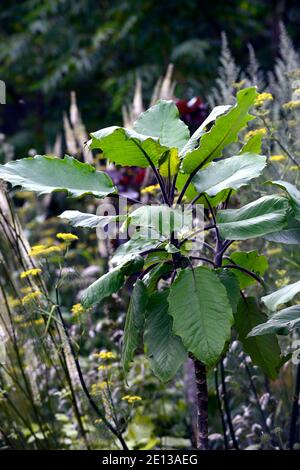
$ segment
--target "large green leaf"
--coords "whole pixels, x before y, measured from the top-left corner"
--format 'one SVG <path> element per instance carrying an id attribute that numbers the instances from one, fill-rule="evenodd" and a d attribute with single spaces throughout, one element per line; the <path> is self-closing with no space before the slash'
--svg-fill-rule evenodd
<path id="1" fill-rule="evenodd" d="M 75 210 L 66 210 L 59 216 L 60 218 L 69 220 L 69 221 L 72 226 L 79 227 L 98 228 L 96 227 L 102 228 L 106 227 L 109 223 L 123 220 L 127 217 L 125 215 L 123 216 L 120 215 L 116 216 L 100 216 L 93 214 L 85 213 Z"/>
<path id="2" fill-rule="evenodd" d="M 234 274 L 233 272 L 226 269 L 218 269 L 217 272 L 219 278 L 222 283 L 226 289 L 228 298 L 233 312 L 236 312 L 238 303 L 240 298 L 240 287 L 238 279 L 235 272 Z"/>
<path id="3" fill-rule="evenodd" d="M 261 368 L 267 375 L 273 379 L 277 377 L 278 371 L 282 363 L 282 359 L 280 353 L 280 348 L 277 339 L 275 335 L 271 335 L 264 337 L 248 337 L 248 335 L 255 326 L 266 321 L 267 317 L 259 308 L 255 299 L 256 298 L 247 298 L 246 300 L 242 299 L 240 300 L 235 318 L 235 327 L 238 333 L 238 339 L 242 342 L 245 352 L 250 355 L 252 362 Z"/>
<path id="4" fill-rule="evenodd" d="M 249 183 L 250 180 L 259 176 L 262 172 L 266 165 L 266 157 L 250 153 L 247 153 L 240 156 L 235 156 L 216 162 L 212 162 L 204 169 L 195 175 L 192 181 L 199 194 L 205 192 L 210 196 L 214 196 L 225 189 L 237 189 Z"/>
<path id="5" fill-rule="evenodd" d="M 180 164 L 180 160 L 178 155 L 178 151 L 176 148 L 172 148 L 164 153 L 159 162 L 159 172 L 163 177 L 167 178 L 173 176 L 178 173 L 178 171 Z"/>
<path id="6" fill-rule="evenodd" d="M 291 199 L 293 208 L 294 208 L 295 212 L 295 218 L 299 220 L 300 220 L 300 191 L 292 184 L 288 182 L 281 180 L 276 181 L 269 182 L 266 184 L 271 184 L 279 187 L 283 190 L 287 192 Z"/>
<path id="7" fill-rule="evenodd" d="M 157 166 L 160 157 L 167 149 L 167 147 L 161 145 L 156 137 L 152 137 L 140 134 L 133 130 L 115 126 L 111 126 L 92 133 L 91 134 L 91 140 L 87 143 L 91 149 L 101 149 L 104 155 L 104 157 L 117 164 L 125 166 L 131 166 L 148 167 L 150 164 L 145 154 L 150 158 L 153 164 Z"/>
<path id="8" fill-rule="evenodd" d="M 260 154 L 261 150 L 262 142 L 263 135 L 260 133 L 254 135 L 244 144 L 239 153 L 239 155 L 241 155 L 248 152 L 258 154 Z"/>
<path id="9" fill-rule="evenodd" d="M 230 260 L 224 259 L 222 264 L 225 266 L 230 263 L 236 264 L 242 267 L 247 269 L 255 274 L 262 277 L 268 268 L 268 262 L 267 258 L 263 255 L 259 255 L 257 250 L 254 250 L 250 252 L 235 252 L 230 255 Z M 256 282 L 254 278 L 247 274 L 241 271 L 235 270 L 235 274 L 239 280 L 240 288 L 243 289 L 248 286 Z"/>
<path id="10" fill-rule="evenodd" d="M 40 194 L 45 194 L 60 191 L 67 191 L 71 196 L 78 197 L 87 194 L 91 194 L 99 198 L 102 198 L 117 191 L 111 179 L 106 173 L 98 171 L 91 165 L 80 162 L 72 157 L 66 155 L 63 159 L 49 156 L 42 156 L 38 155 L 31 159 L 31 157 L 9 162 L 4 165 L 0 165 L 0 178 L 9 182 L 14 186 L 20 186 L 26 190 L 34 191 Z"/>
<path id="11" fill-rule="evenodd" d="M 244 89 L 238 92 L 236 105 L 230 109 L 227 113 L 217 118 L 210 131 L 204 134 L 200 139 L 200 143 L 198 148 L 186 154 L 183 159 L 182 168 L 185 173 L 191 173 L 197 169 L 201 163 L 203 165 L 221 156 L 223 149 L 228 145 L 236 141 L 240 130 L 254 117 L 247 113 L 250 107 L 252 106 L 257 95 L 256 88 L 253 87 Z"/>
<path id="12" fill-rule="evenodd" d="M 85 308 L 90 308 L 93 304 L 101 302 L 105 298 L 116 292 L 121 288 L 125 281 L 125 276 L 133 274 L 141 270 L 143 266 L 144 261 L 142 257 L 136 256 L 113 269 L 99 278 L 99 279 L 89 286 L 84 293 L 81 300 L 82 304 Z"/>
<path id="13" fill-rule="evenodd" d="M 139 133 L 144 135 L 158 138 L 161 144 L 170 148 L 174 147 L 181 150 L 187 142 L 190 136 L 189 130 L 185 123 L 180 120 L 178 108 L 173 101 L 168 101 L 162 100 L 140 115 L 134 125 L 134 130 Z"/>
<path id="14" fill-rule="evenodd" d="M 220 106 L 216 106 L 209 115 L 192 135 L 186 144 L 180 152 L 180 156 L 182 157 L 193 150 L 198 146 L 198 142 L 201 137 L 204 133 L 206 128 L 211 122 L 215 121 L 217 117 L 223 114 L 231 108 L 231 106 L 229 105 L 222 105 Z"/>
<path id="15" fill-rule="evenodd" d="M 128 225 L 132 227 L 141 227 L 140 232 L 145 239 L 162 238 L 169 238 L 172 232 L 177 232 L 186 227 L 192 228 L 192 210 L 186 210 L 183 212 L 181 207 L 177 208 L 172 208 L 166 205 L 144 205 L 133 211 L 128 218 L 125 225 Z"/>
<path id="16" fill-rule="evenodd" d="M 180 338 L 172 333 L 172 319 L 168 313 L 168 290 L 164 291 L 154 293 L 149 299 L 147 307 L 147 314 L 145 323 L 144 342 L 146 350 L 146 354 L 149 359 L 151 368 L 156 376 L 162 381 L 165 382 L 169 380 L 175 375 L 177 371 L 187 358 L 187 353 Z"/>
<path id="17" fill-rule="evenodd" d="M 261 299 L 270 311 L 276 311 L 278 306 L 288 302 L 294 298 L 300 291 L 300 281 L 285 286 L 274 292 L 273 293 L 263 297 Z"/>
<path id="18" fill-rule="evenodd" d="M 165 275 L 170 273 L 173 269 L 172 264 L 169 264 L 161 262 L 156 266 L 148 273 L 147 273 L 143 279 L 144 282 L 147 287 L 147 291 L 151 293 L 156 290 L 158 281 Z M 164 255 L 168 255 L 167 251 Z"/>
<path id="19" fill-rule="evenodd" d="M 275 232 L 284 228 L 287 223 L 289 217 L 293 212 L 287 199 L 279 196 L 265 196 L 246 205 L 239 209 L 229 209 L 219 211 L 217 215 L 217 224 L 221 235 L 224 239 L 235 240 L 244 240 L 263 236 L 269 233 Z"/>
<path id="20" fill-rule="evenodd" d="M 115 251 L 111 261 L 112 266 L 117 266 L 123 263 L 124 261 L 129 260 L 136 255 L 148 250 L 156 248 L 161 245 L 162 242 L 160 240 L 156 239 L 145 240 L 145 238 L 139 237 L 135 237 L 137 238 L 132 238 L 125 243 L 119 246 Z"/>
<path id="21" fill-rule="evenodd" d="M 296 305 L 284 309 L 279 311 L 270 317 L 266 322 L 258 325 L 252 329 L 248 336 L 253 337 L 262 335 L 279 334 L 287 334 L 294 329 L 300 328 L 300 305 Z"/>
<path id="22" fill-rule="evenodd" d="M 128 373 L 130 363 L 133 359 L 134 353 L 140 344 L 141 336 L 144 325 L 147 301 L 147 291 L 143 282 L 138 279 L 135 284 L 133 289 L 128 310 L 126 317 L 122 353 L 122 361 L 125 374 Z"/>
<path id="23" fill-rule="evenodd" d="M 233 321 L 232 310 L 228 298 L 226 289 L 219 279 L 215 272 L 204 267 L 199 267 L 192 270 L 188 269 L 182 270 L 175 282 L 171 286 L 168 300 L 169 302 L 169 313 L 173 318 L 173 333 L 180 336 L 186 349 L 191 353 L 199 360 L 208 366 L 212 366 L 216 363 L 222 352 L 226 342 L 230 337 L 231 326 Z"/>
<path id="24" fill-rule="evenodd" d="M 281 243 L 292 245 L 296 244 L 300 244 L 300 220 L 293 219 L 289 219 L 286 226 L 281 231 L 271 233 L 263 237 L 267 240 L 272 242 Z"/>

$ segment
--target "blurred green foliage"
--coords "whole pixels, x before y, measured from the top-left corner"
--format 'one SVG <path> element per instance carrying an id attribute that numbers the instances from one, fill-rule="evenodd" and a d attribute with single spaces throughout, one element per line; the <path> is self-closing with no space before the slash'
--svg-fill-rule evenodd
<path id="1" fill-rule="evenodd" d="M 61 127 L 62 111 L 67 108 L 70 90 L 75 89 L 78 95 L 79 105 L 88 128 L 92 130 L 121 120 L 121 105 L 131 99 L 137 72 L 142 77 L 145 99 L 150 97 L 155 81 L 165 70 L 171 60 L 175 65 L 176 94 L 181 97 L 199 94 L 204 96 L 217 72 L 221 30 L 226 32 L 234 54 L 242 66 L 247 62 L 247 42 L 253 44 L 264 67 L 271 68 L 272 54 L 277 49 L 279 21 L 285 21 L 295 43 L 299 37 L 300 16 L 297 7 L 297 1 L 286 1 L 230 0 L 226 2 L 210 2 L 190 0 L 183 2 L 171 0 L 160 1 L 152 0 L 81 0 L 74 2 L 70 0 L 48 0 L 41 2 L 37 0 L 13 1 L 2 0 L 1 4 L 0 21 L 0 78 L 7 83 L 7 106 L 1 107 L 0 130 L 9 135 L 18 155 L 23 156 L 33 144 L 38 152 L 44 152 L 46 143 L 53 144 L 57 132 Z"/>

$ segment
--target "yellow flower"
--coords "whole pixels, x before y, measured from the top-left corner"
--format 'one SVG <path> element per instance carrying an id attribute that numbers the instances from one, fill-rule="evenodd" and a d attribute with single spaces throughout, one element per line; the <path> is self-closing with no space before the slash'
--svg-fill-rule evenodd
<path id="1" fill-rule="evenodd" d="M 94 424 L 101 424 L 103 422 L 102 419 L 95 419 L 94 422 Z"/>
<path id="2" fill-rule="evenodd" d="M 15 315 L 13 318 L 15 323 L 20 323 L 24 321 L 24 315 Z"/>
<path id="3" fill-rule="evenodd" d="M 8 296 L 8 303 L 9 305 L 12 309 L 16 307 L 20 306 L 21 303 L 19 299 L 16 299 L 10 296 Z"/>
<path id="4" fill-rule="evenodd" d="M 98 367 L 98 371 L 109 371 L 107 370 L 111 369 L 112 365 L 101 365 Z"/>
<path id="5" fill-rule="evenodd" d="M 63 249 L 61 248 L 63 247 L 55 245 L 51 246 L 43 245 L 36 245 L 32 247 L 30 252 L 29 254 L 34 257 L 37 256 L 47 256 L 47 255 L 59 252 Z"/>
<path id="6" fill-rule="evenodd" d="M 56 237 L 66 242 L 71 242 L 75 240 L 76 240 L 80 239 L 75 235 L 71 233 L 57 233 Z"/>
<path id="7" fill-rule="evenodd" d="M 282 105 L 283 109 L 287 110 L 291 110 L 296 109 L 300 107 L 300 100 L 292 100 L 288 102 L 287 102 Z"/>
<path id="8" fill-rule="evenodd" d="M 256 107 L 260 107 L 266 102 L 273 100 L 273 97 L 271 93 L 265 92 L 264 93 L 260 93 L 256 98 L 254 104 Z"/>
<path id="9" fill-rule="evenodd" d="M 39 291 L 34 291 L 24 296 L 21 300 L 21 301 L 23 305 L 28 303 L 36 299 L 42 295 L 43 294 Z"/>
<path id="10" fill-rule="evenodd" d="M 264 136 L 267 134 L 267 129 L 265 128 L 259 128 L 248 132 L 245 136 L 245 141 L 247 141 L 252 137 L 255 135 L 259 135 Z"/>
<path id="11" fill-rule="evenodd" d="M 41 319 L 36 319 L 34 322 L 35 325 L 43 325 L 44 323 L 44 322 L 43 318 L 39 318 Z"/>
<path id="12" fill-rule="evenodd" d="M 142 189 L 141 190 L 141 194 L 150 194 L 155 193 L 158 189 L 159 191 L 159 185 L 157 184 L 155 185 L 151 185 L 146 187 Z"/>
<path id="13" fill-rule="evenodd" d="M 96 353 L 95 352 L 94 357 L 102 359 L 114 359 L 116 358 L 116 354 L 112 352 L 108 351 L 101 351 L 100 353 Z"/>
<path id="14" fill-rule="evenodd" d="M 284 269 L 277 269 L 276 271 L 279 276 L 284 276 L 285 275 L 287 271 Z"/>
<path id="15" fill-rule="evenodd" d="M 32 268 L 34 269 L 30 269 L 21 273 L 20 276 L 21 279 L 25 278 L 29 276 L 35 276 L 41 273 L 42 272 L 41 269 L 37 268 Z"/>
<path id="16" fill-rule="evenodd" d="M 92 384 L 91 389 L 91 395 L 95 396 L 101 394 L 101 392 L 107 388 L 107 386 L 111 384 L 111 382 L 101 381 L 103 382 L 95 383 L 97 384 Z"/>
<path id="17" fill-rule="evenodd" d="M 289 171 L 298 171 L 299 169 L 300 168 L 296 165 L 293 165 L 289 167 Z"/>
<path id="18" fill-rule="evenodd" d="M 282 248 L 278 247 L 279 248 L 272 248 L 268 249 L 266 253 L 268 256 L 272 256 L 278 254 L 280 254 L 282 252 Z"/>
<path id="19" fill-rule="evenodd" d="M 272 161 L 276 162 L 285 160 L 287 157 L 284 155 L 274 155 L 270 156 L 270 161 Z"/>
<path id="20" fill-rule="evenodd" d="M 284 278 L 276 280 L 275 283 L 275 284 L 277 288 L 281 288 L 281 287 L 285 286 L 290 283 L 290 278 L 288 277 L 284 277 Z"/>
<path id="21" fill-rule="evenodd" d="M 125 395 L 125 396 L 121 398 L 123 399 L 121 400 L 126 401 L 130 404 L 132 404 L 138 401 L 140 401 L 143 399 L 139 396 L 137 396 Z"/>
<path id="22" fill-rule="evenodd" d="M 79 303 L 72 305 L 71 311 L 74 316 L 78 316 L 84 313 L 85 311 L 84 307 Z"/>
<path id="23" fill-rule="evenodd" d="M 238 89 L 242 88 L 243 86 L 246 82 L 246 80 L 244 79 L 238 82 L 233 82 L 232 85 L 233 88 Z"/>

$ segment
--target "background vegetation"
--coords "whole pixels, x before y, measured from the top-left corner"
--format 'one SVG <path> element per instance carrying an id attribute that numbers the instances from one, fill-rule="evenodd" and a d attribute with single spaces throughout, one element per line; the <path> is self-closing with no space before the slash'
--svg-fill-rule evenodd
<path id="1" fill-rule="evenodd" d="M 212 3 L 189 0 L 185 2 L 144 0 L 120 1 L 26 1 L 2 1 L 0 17 L 0 78 L 7 84 L 7 104 L 0 107 L 0 163 L 16 158 L 40 153 L 70 150 L 74 143 L 64 113 L 77 125 L 75 135 L 80 141 L 73 154 L 85 160 L 82 144 L 88 132 L 122 121 L 122 106 L 132 104 L 138 76 L 141 80 L 145 108 L 149 103 L 157 80 L 165 73 L 170 62 L 174 63 L 175 97 L 185 100 L 200 95 L 207 110 L 216 104 L 231 103 L 238 89 L 251 84 L 257 84 L 260 92 L 272 93 L 273 98 L 256 109 L 257 117 L 250 128 L 263 138 L 263 149 L 269 160 L 268 177 L 275 179 L 286 179 L 298 185 L 299 163 L 299 117 L 297 93 L 300 64 L 298 53 L 300 14 L 297 1 L 233 1 Z M 69 207 L 63 196 L 41 199 L 27 193 L 18 193 L 8 198 L 1 187 L 0 281 L 1 314 L 11 333 L 6 346 L 7 361 L 3 367 L 0 348 L 0 443 L 2 447 L 21 448 L 112 448 L 119 445 L 87 400 L 61 319 L 53 319 L 53 304 L 59 304 L 76 352 L 89 393 L 131 448 L 188 448 L 194 444 L 192 369 L 189 362 L 172 383 L 163 385 L 152 375 L 146 361 L 140 356 L 125 386 L 120 365 L 120 344 L 130 290 L 102 305 L 90 314 L 82 313 L 77 305 L 82 290 L 107 269 L 107 258 L 114 246 L 100 246 L 93 231 L 77 230 L 78 240 L 66 245 L 55 235 L 66 230 L 61 220 L 52 217 Z M 242 350 L 239 341 L 234 341 L 219 370 L 209 375 L 210 448 L 282 449 L 290 447 L 290 419 L 295 389 L 296 367 L 287 362 L 276 380 L 271 383 Z M 299 279 L 300 256 L 296 245 L 286 247 L 260 241 L 246 247 L 248 251 L 258 248 L 268 256 L 270 265 L 266 279 L 269 289 L 273 290 Z M 122 175 L 125 192 L 132 188 L 140 194 L 142 179 L 134 180 L 130 173 Z M 40 276 L 20 278 L 21 273 L 36 266 L 43 271 Z M 289 353 L 295 335 L 282 341 L 282 352 Z M 293 446 L 300 442 L 298 422 L 293 432 Z M 76 90 L 78 108 L 73 101 L 69 114 L 70 92 Z M 88 211 L 93 203 L 87 198 L 77 204 Z M 41 291 L 47 302 L 28 296 L 34 291 Z M 29 244 L 44 246 L 39 254 L 30 250 Z M 262 296 L 258 287 L 250 286 L 251 294 Z M 254 200 L 258 193 L 256 183 L 251 186 Z M 246 203 L 242 191 L 239 202 Z"/>

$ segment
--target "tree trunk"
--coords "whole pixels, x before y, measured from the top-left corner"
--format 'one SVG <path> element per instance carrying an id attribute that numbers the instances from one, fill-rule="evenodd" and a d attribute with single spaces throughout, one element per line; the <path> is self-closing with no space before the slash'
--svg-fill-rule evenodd
<path id="1" fill-rule="evenodd" d="M 197 390 L 197 450 L 208 450 L 208 396 L 206 374 L 206 370 L 205 365 L 198 360 L 194 359 L 195 374 Z"/>

